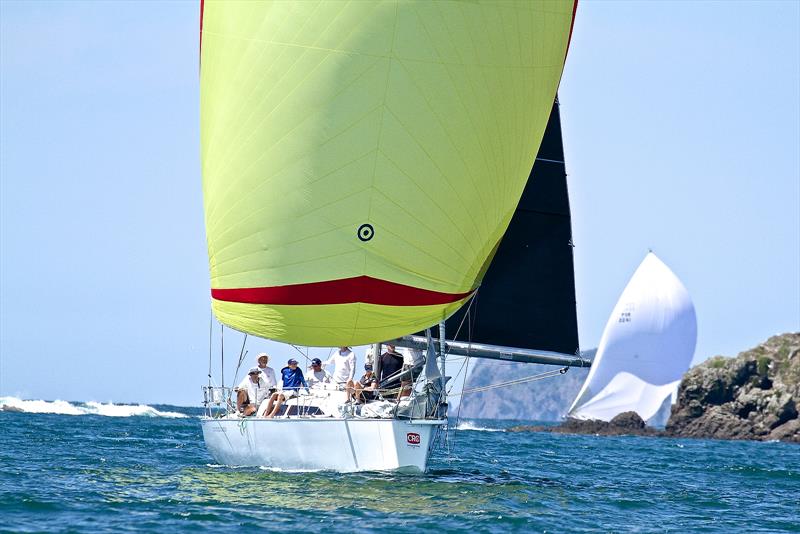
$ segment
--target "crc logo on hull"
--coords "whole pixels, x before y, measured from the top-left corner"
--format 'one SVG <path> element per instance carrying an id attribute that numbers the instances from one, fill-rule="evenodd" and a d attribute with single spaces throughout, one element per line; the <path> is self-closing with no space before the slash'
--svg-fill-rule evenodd
<path id="1" fill-rule="evenodd" d="M 408 434 L 407 432 L 407 443 L 411 445 L 419 445 L 421 442 L 421 438 L 419 434 L 417 433 L 413 433 L 409 432 Z"/>

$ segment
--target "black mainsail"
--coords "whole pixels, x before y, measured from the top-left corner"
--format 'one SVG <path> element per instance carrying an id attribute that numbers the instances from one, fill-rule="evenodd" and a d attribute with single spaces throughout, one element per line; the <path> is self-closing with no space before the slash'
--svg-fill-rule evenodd
<path id="1" fill-rule="evenodd" d="M 576 355 L 579 347 L 577 325 L 571 222 L 558 100 L 556 100 L 538 153 L 516 211 L 485 276 L 472 306 L 462 308 L 446 322 L 446 333 L 453 337 L 458 330 L 465 313 L 470 310 L 469 324 L 465 321 L 458 335 L 459 340 L 495 345 L 542 350 Z"/>
<path id="2" fill-rule="evenodd" d="M 460 344 L 482 344 L 490 347 L 526 349 L 563 355 L 579 354 L 571 221 L 558 99 L 556 98 L 538 153 L 516 210 L 473 302 L 458 311 L 446 321 L 446 334 L 454 343 L 447 342 L 460 353 L 467 351 L 476 356 L 482 356 Z M 506 350 L 502 359 L 545 363 L 541 359 L 510 356 Z M 547 363 L 564 364 L 557 357 Z M 438 326 L 433 333 L 438 338 Z"/>

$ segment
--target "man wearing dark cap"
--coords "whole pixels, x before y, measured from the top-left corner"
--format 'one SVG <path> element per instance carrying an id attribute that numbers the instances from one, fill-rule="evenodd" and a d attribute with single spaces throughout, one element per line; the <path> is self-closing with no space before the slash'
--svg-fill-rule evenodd
<path id="1" fill-rule="evenodd" d="M 293 358 L 288 360 L 287 365 L 281 370 L 282 382 L 282 390 L 277 392 L 273 393 L 266 408 L 261 414 L 270 419 L 278 413 L 283 402 L 297 395 L 298 390 L 302 386 L 308 388 L 308 384 L 306 382 L 301 369 L 299 369 L 297 360 Z"/>
<path id="2" fill-rule="evenodd" d="M 311 361 L 311 366 L 309 369 L 307 380 L 309 387 L 322 387 L 322 385 L 331 383 L 332 377 L 328 372 L 322 369 L 320 358 L 313 358 Z"/>
<path id="3" fill-rule="evenodd" d="M 248 374 L 236 389 L 237 393 L 237 412 L 246 417 L 254 414 L 261 403 L 268 395 L 269 388 L 262 376 L 261 370 L 257 367 L 253 367 L 248 372 Z"/>

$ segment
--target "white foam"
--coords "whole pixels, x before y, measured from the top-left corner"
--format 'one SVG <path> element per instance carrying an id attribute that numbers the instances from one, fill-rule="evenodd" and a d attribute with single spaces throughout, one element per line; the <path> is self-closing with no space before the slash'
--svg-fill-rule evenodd
<path id="1" fill-rule="evenodd" d="M 482 427 L 476 426 L 473 422 L 469 421 L 462 421 L 456 426 L 456 430 L 484 431 L 487 432 L 502 432 L 503 429 L 492 428 Z"/>
<path id="2" fill-rule="evenodd" d="M 51 401 L 37 400 L 24 400 L 14 397 L 0 397 L 0 409 L 30 413 L 50 413 L 68 415 L 83 415 L 84 411 L 68 402 L 60 400 Z"/>
<path id="3" fill-rule="evenodd" d="M 297 468 L 293 469 L 284 468 L 269 466 L 259 466 L 260 470 L 279 473 L 313 473 L 325 471 L 321 469 L 301 469 Z"/>
<path id="4" fill-rule="evenodd" d="M 93 414 L 106 416 L 117 417 L 142 416 L 176 418 L 184 418 L 189 416 L 178 412 L 160 411 L 148 405 L 116 405 L 112 403 L 104 404 L 91 401 L 86 403 L 87 409 L 91 410 Z"/>
<path id="5" fill-rule="evenodd" d="M 39 400 L 25 400 L 14 397 L 0 397 L 0 410 L 13 411 L 28 413 L 43 413 L 67 415 L 96 415 L 114 417 L 147 416 L 152 417 L 184 418 L 189 416 L 178 412 L 160 411 L 148 405 L 119 405 L 111 403 L 104 404 L 92 401 L 85 403 L 79 403 L 75 404 L 60 400 L 51 401 Z"/>

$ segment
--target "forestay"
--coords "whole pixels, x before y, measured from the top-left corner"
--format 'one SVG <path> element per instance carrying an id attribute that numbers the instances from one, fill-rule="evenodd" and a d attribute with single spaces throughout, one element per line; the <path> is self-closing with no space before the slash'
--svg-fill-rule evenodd
<path id="1" fill-rule="evenodd" d="M 574 418 L 608 420 L 625 411 L 635 411 L 645 420 L 651 419 L 674 390 L 689 367 L 694 354 L 697 332 L 695 311 L 687 290 L 680 281 L 662 261 L 650 252 L 639 266 L 618 301 L 605 328 L 597 353 L 586 381 L 569 411 L 569 416 Z"/>
<path id="2" fill-rule="evenodd" d="M 258 336 L 305 345 L 360 345 L 412 333 L 447 318 L 476 290 L 520 198 L 544 131 L 562 71 L 574 13 L 574 2 L 215 2 L 203 3 L 201 55 L 201 131 L 203 183 L 213 309 L 220 322 Z"/>

